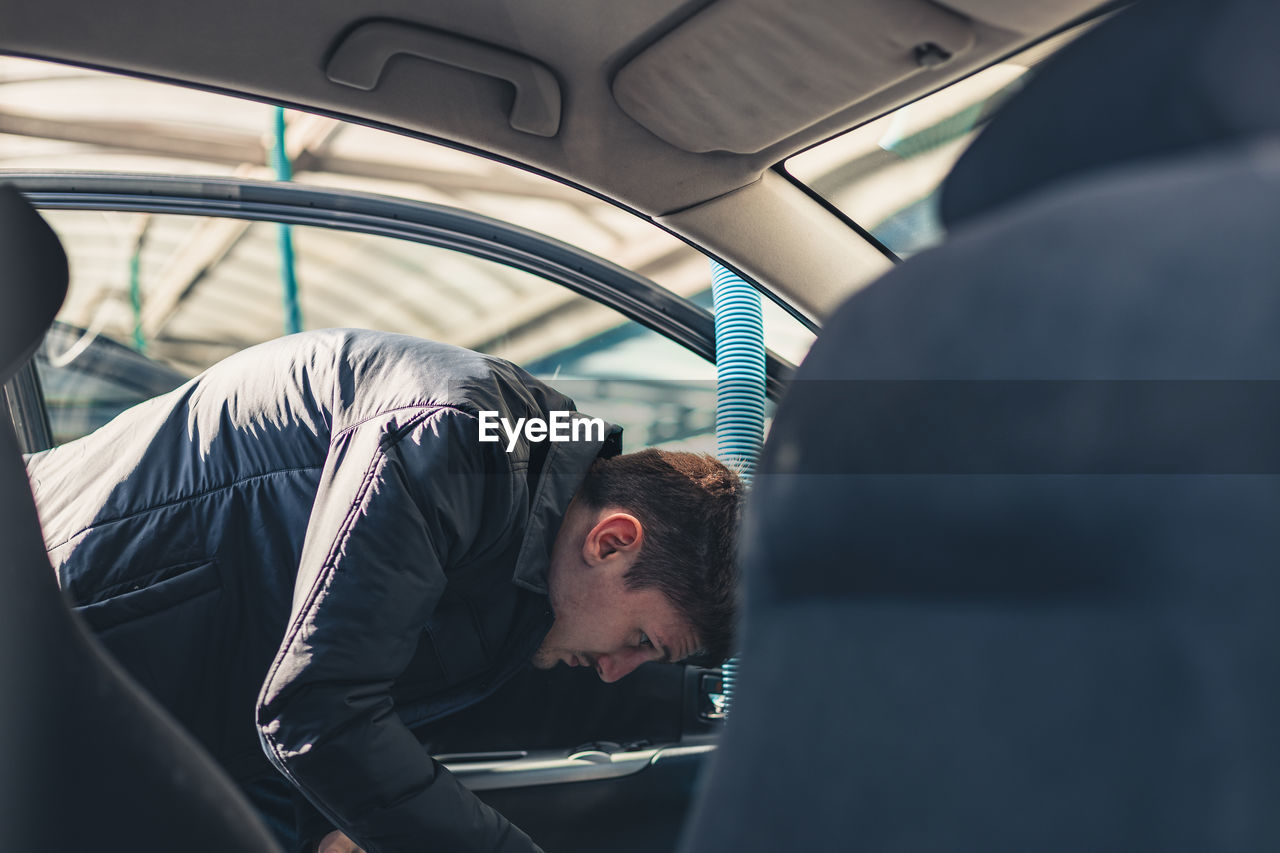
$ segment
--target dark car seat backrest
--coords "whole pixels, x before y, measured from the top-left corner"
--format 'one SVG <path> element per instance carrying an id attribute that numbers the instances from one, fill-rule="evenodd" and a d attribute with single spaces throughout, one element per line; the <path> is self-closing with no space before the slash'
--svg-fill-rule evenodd
<path id="1" fill-rule="evenodd" d="M 1151 94 L 1171 104 L 1214 96 L 1192 91 L 1178 64 L 1192 57 L 1133 27 L 1141 19 L 1239 45 L 1235 69 L 1274 64 L 1274 11 L 1255 0 L 1229 0 L 1212 11 L 1200 1 L 1153 4 L 1107 22 L 1029 84 L 981 137 L 1019 179 L 974 203 L 944 246 L 918 255 L 851 299 L 830 319 L 778 409 L 750 502 L 742 547 L 748 587 L 739 693 L 684 847 L 686 851 L 866 850 L 883 851 L 1254 851 L 1280 848 L 1280 623 L 1274 612 L 1280 595 L 1280 276 L 1280 136 L 1242 121 L 1237 132 L 1195 137 L 1157 152 L 1165 137 L 1092 141 L 1098 154 L 1081 160 L 1073 147 L 1024 171 L 1016 140 L 1036 138 L 1044 115 L 1083 115 L 1131 72 L 1172 89 Z M 1145 135 L 1148 123 L 1117 130 Z"/>
<path id="2" fill-rule="evenodd" d="M 233 785 L 193 741 L 115 665 L 64 604 L 46 554 L 21 455 L 8 417 L 0 417 L 0 726 L 0 836 L 11 849 L 34 851 L 128 850 L 167 853 L 174 851 L 274 851 L 275 843 Z M 0 372 L 9 379 L 38 344 L 65 295 L 68 275 L 66 259 L 54 233 L 15 190 L 0 186 Z"/>

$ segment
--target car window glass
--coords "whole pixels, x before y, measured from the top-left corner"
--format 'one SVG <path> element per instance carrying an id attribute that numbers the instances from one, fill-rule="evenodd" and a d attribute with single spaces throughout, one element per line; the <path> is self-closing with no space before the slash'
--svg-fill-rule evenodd
<path id="1" fill-rule="evenodd" d="M 362 327 L 411 334 L 499 355 L 523 365 L 571 395 L 581 409 L 625 425 L 629 447 L 657 444 L 713 450 L 714 367 L 681 346 L 601 305 L 538 276 L 452 250 L 400 240 L 317 227 L 293 226 L 294 268 L 303 328 Z M 67 300 L 37 359 L 57 444 L 95 429 L 128 406 L 170 389 L 231 353 L 285 333 L 284 286 L 277 224 L 198 216 L 47 209 L 45 215 L 66 245 L 73 277 Z"/>
<path id="2" fill-rule="evenodd" d="M 1025 68 L 1003 63 L 787 160 L 785 170 L 832 203 L 901 258 L 942 241 L 943 229 L 937 214 L 937 191 L 942 181 L 975 134 L 985 116 L 1016 88 Z"/>
<path id="3" fill-rule="evenodd" d="M 1091 27 L 1089 23 L 1052 37 L 999 64 L 976 73 L 886 115 L 789 158 L 781 165 L 787 173 L 819 194 L 902 259 L 940 242 L 945 235 L 938 213 L 938 190 L 944 178 L 995 109 L 1024 84 L 1027 75 L 1035 66 Z"/>

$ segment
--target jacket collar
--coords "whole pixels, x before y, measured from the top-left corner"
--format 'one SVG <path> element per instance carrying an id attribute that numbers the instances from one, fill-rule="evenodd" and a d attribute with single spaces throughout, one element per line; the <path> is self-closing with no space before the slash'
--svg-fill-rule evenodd
<path id="1" fill-rule="evenodd" d="M 552 546 L 570 502 L 595 459 L 612 457 L 621 453 L 621 427 L 606 423 L 604 440 L 585 442 L 549 442 L 547 456 L 537 485 L 513 575 L 513 582 L 520 587 L 542 595 L 548 595 L 547 577 Z M 588 418 L 584 413 L 572 412 L 572 419 Z"/>

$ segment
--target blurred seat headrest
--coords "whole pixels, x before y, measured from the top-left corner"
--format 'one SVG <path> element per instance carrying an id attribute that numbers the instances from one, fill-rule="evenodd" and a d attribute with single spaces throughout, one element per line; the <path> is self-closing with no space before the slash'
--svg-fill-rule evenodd
<path id="1" fill-rule="evenodd" d="M 1119 12 L 1045 63 L 1026 87 L 1007 102 L 956 165 L 943 187 L 941 213 L 948 228 L 1064 179 L 1101 168 L 1177 154 L 1219 142 L 1280 129 L 1280 101 L 1272 88 L 1280 75 L 1280 6 L 1274 0 L 1144 0 Z"/>
<path id="2" fill-rule="evenodd" d="M 0 382 L 8 381 L 39 344 L 66 296 L 69 274 L 67 258 L 55 233 L 20 193 L 12 185 L 0 185 L 0 304 L 5 307 L 0 312 Z"/>

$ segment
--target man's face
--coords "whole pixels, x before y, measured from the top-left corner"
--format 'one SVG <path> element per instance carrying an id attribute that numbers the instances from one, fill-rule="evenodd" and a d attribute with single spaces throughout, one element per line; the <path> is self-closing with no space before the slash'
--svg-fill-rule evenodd
<path id="1" fill-rule="evenodd" d="M 568 517 L 553 549 L 550 592 L 555 622 L 532 661 L 537 668 L 548 669 L 562 662 L 570 666 L 593 666 L 604 682 L 615 682 L 646 661 L 678 661 L 698 650 L 698 640 L 693 630 L 662 593 L 654 589 L 629 589 L 622 578 L 638 554 L 642 533 L 635 518 L 622 513 L 590 513 L 584 518 Z"/>

